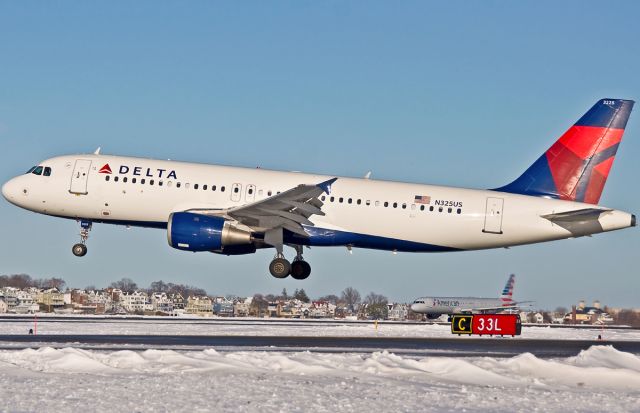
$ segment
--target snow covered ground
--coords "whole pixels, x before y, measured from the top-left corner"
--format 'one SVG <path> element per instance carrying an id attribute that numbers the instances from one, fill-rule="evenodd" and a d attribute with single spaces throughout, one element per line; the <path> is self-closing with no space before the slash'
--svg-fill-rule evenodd
<path id="1" fill-rule="evenodd" d="M 411 411 L 567 412 L 572 411 L 640 412 L 640 357 L 599 345 L 570 358 L 543 360 L 526 353 L 506 360 L 482 357 L 464 359 L 444 357 L 409 358 L 383 352 L 365 355 L 343 354 L 256 352 L 241 351 L 220 353 L 212 349 L 192 352 L 161 350 L 99 352 L 67 348 L 58 349 L 48 348 L 0 351 L 0 411 L 70 412 L 87 410 L 105 412 L 209 411 L 290 412 Z"/>
<path id="2" fill-rule="evenodd" d="M 407 324 L 379 323 L 376 329 L 373 323 L 359 323 L 315 321 L 285 321 L 279 322 L 245 319 L 224 320 L 204 319 L 147 318 L 139 320 L 87 318 L 83 319 L 64 319 L 40 320 L 37 325 L 37 334 L 117 334 L 140 335 L 150 334 L 165 335 L 233 335 L 300 336 L 411 337 L 451 337 L 450 327 L 446 325 L 429 324 L 425 323 Z M 640 330 L 624 329 L 609 329 L 605 327 L 575 328 L 528 327 L 524 326 L 520 338 L 535 339 L 594 340 L 600 335 L 606 340 L 640 340 Z M 30 328 L 34 328 L 33 319 L 0 320 L 0 334 L 26 334 Z"/>

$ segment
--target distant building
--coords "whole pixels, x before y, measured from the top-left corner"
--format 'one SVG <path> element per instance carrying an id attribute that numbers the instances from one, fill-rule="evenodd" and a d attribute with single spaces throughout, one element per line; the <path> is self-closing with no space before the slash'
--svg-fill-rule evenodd
<path id="1" fill-rule="evenodd" d="M 208 297 L 204 296 L 200 297 L 193 297 L 189 296 L 187 300 L 187 304 L 185 309 L 185 313 L 192 314 L 203 316 L 213 316 L 213 305 L 212 300 Z"/>
<path id="2" fill-rule="evenodd" d="M 8 309 L 8 305 L 7 304 L 4 300 L 0 300 L 0 314 L 2 314 L 7 313 Z"/>
<path id="3" fill-rule="evenodd" d="M 46 311 L 52 311 L 56 308 L 64 307 L 65 301 L 64 293 L 59 292 L 56 288 L 40 291 L 37 294 L 37 302 L 40 306 L 40 308 Z"/>
<path id="4" fill-rule="evenodd" d="M 147 295 L 145 292 L 137 291 L 132 293 L 124 293 L 120 295 L 120 303 L 123 308 L 129 313 L 142 313 L 146 310 L 147 306 Z"/>
<path id="5" fill-rule="evenodd" d="M 409 312 L 409 306 L 406 304 L 390 304 L 390 307 L 388 315 L 388 320 L 401 321 L 406 320 L 408 316 Z"/>
<path id="6" fill-rule="evenodd" d="M 239 300 L 234 303 L 234 316 L 237 317 L 248 317 L 250 312 L 251 302 L 252 304 L 253 297 L 249 297 L 244 300 Z"/>
<path id="7" fill-rule="evenodd" d="M 583 299 L 577 306 L 573 306 L 572 312 L 567 313 L 564 318 L 564 322 L 567 324 L 610 324 L 614 322 L 613 318 L 601 308 L 601 305 L 599 301 L 594 301 L 593 306 L 586 306 Z"/>

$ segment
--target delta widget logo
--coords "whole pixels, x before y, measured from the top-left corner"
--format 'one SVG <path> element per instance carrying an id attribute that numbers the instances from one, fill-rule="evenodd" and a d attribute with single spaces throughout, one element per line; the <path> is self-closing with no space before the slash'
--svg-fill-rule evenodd
<path id="1" fill-rule="evenodd" d="M 106 164 L 100 168 L 99 173 L 104 174 L 112 174 L 112 171 L 108 163 Z"/>

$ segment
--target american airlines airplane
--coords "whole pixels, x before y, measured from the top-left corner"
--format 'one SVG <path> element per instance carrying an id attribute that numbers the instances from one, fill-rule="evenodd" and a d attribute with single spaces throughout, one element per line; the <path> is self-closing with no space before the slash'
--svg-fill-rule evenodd
<path id="1" fill-rule="evenodd" d="M 422 297 L 415 300 L 411 306 L 411 310 L 417 313 L 424 314 L 430 319 L 435 319 L 445 314 L 451 315 L 456 314 L 493 313 L 498 313 L 506 310 L 515 309 L 525 302 L 517 302 L 512 299 L 515 281 L 515 275 L 511 274 L 499 298 L 459 297 Z"/>
<path id="2" fill-rule="evenodd" d="M 601 99 L 516 180 L 501 188 L 480 190 L 375 180 L 137 158 L 101 154 L 99 149 L 93 154 L 59 156 L 45 160 L 4 184 L 1 193 L 11 203 L 34 212 L 78 221 L 81 227 L 80 242 L 71 249 L 78 258 L 87 254 L 86 242 L 93 223 L 102 223 L 165 229 L 170 247 L 186 251 L 205 251 L 227 255 L 250 254 L 261 248 L 275 248 L 275 256 L 269 266 L 270 273 L 278 278 L 306 279 L 312 268 L 303 258 L 303 246 L 341 246 L 405 252 L 445 252 L 507 247 L 583 236 L 636 226 L 636 218 L 633 214 L 597 205 L 634 102 L 629 100 Z M 284 245 L 295 248 L 295 257 L 291 263 L 284 256 Z"/>

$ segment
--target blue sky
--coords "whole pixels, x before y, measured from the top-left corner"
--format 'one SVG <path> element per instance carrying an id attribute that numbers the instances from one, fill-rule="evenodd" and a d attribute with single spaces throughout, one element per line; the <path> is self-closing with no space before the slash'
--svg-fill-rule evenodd
<path id="1" fill-rule="evenodd" d="M 100 145 L 105 153 L 359 176 L 371 169 L 375 178 L 481 188 L 496 187 L 513 180 L 600 97 L 640 99 L 640 35 L 638 2 L 361 2 L 177 2 L 161 1 L 59 2 L 1 2 L 0 9 L 0 178 L 3 182 L 41 160 L 59 154 L 90 152 Z M 86 258 L 75 259 L 69 249 L 77 240 L 77 223 L 28 213 L 0 200 L 0 274 L 25 272 L 37 277 L 61 276 L 72 286 L 103 285 L 126 276 L 145 286 L 158 279 L 202 286 L 211 293 L 243 295 L 303 287 L 312 297 L 337 292 L 351 285 L 364 294 L 373 291 L 407 302 L 417 295 L 496 295 L 510 273 L 517 273 L 516 297 L 535 300 L 540 307 L 568 306 L 582 298 L 615 306 L 640 307 L 637 259 L 639 231 L 632 229 L 579 239 L 502 250 L 443 254 L 397 254 L 376 251 L 316 248 L 306 253 L 314 272 L 305 282 L 275 280 L 266 273 L 271 251 L 236 258 L 171 250 L 162 231 L 101 225 L 93 228 Z M 640 115 L 633 113 L 600 203 L 640 214 L 640 196 L 637 189 L 640 149 Z"/>

